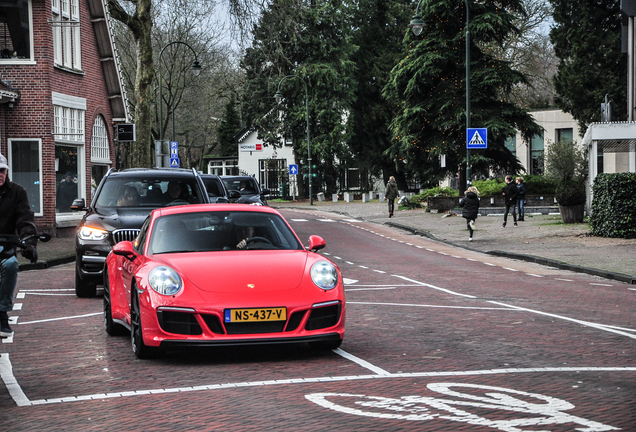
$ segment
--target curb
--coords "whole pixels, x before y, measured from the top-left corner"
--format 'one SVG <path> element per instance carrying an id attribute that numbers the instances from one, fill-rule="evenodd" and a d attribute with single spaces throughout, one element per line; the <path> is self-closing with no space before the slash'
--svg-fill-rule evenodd
<path id="1" fill-rule="evenodd" d="M 481 253 L 485 253 L 489 255 L 503 257 L 525 261 L 569 271 L 588 274 L 631 284 L 636 284 L 636 277 L 620 273 L 610 272 L 598 269 L 579 266 L 555 260 L 530 255 L 513 253 L 495 250 L 491 251 L 484 251 L 467 247 L 463 245 L 440 239 L 428 232 L 419 230 L 406 226 L 392 222 L 385 222 L 386 225 L 409 232 L 413 234 L 423 236 L 433 240 L 472 251 Z"/>
<path id="2" fill-rule="evenodd" d="M 33 263 L 20 264 L 18 270 L 19 272 L 23 271 L 38 270 L 45 269 L 75 261 L 75 255 L 71 255 L 73 256 L 69 256 Z"/>

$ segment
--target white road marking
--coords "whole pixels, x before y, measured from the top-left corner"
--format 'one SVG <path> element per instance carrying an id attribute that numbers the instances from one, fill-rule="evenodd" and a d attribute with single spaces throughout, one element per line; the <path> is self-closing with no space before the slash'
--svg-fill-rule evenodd
<path id="1" fill-rule="evenodd" d="M 346 289 L 346 292 L 356 291 L 360 291 L 379 290 L 392 290 L 397 288 L 394 286 L 390 287 L 376 288 L 361 288 L 349 289 L 351 288 Z"/>
<path id="2" fill-rule="evenodd" d="M 336 222 L 335 220 L 329 219 L 317 219 L 317 221 L 324 222 Z"/>
<path id="3" fill-rule="evenodd" d="M 570 282 L 573 282 L 573 280 L 560 278 L 555 278 L 555 280 Z"/>
<path id="4" fill-rule="evenodd" d="M 17 292 L 16 299 L 24 299 L 26 294 L 23 292 L 19 292 L 18 294 Z"/>
<path id="5" fill-rule="evenodd" d="M 370 267 L 362 266 L 364 265 L 359 265 L 359 267 L 364 269 L 368 269 Z"/>
<path id="6" fill-rule="evenodd" d="M 526 275 L 539 278 L 543 278 L 545 276 L 533 274 L 529 273 L 526 273 Z"/>
<path id="7" fill-rule="evenodd" d="M 450 290 L 422 282 L 417 281 L 403 276 L 397 275 L 392 275 L 392 276 L 400 278 L 407 281 L 418 285 L 427 287 L 444 292 L 454 295 L 459 296 L 470 298 L 478 298 L 474 296 L 458 293 Z"/>
<path id="8" fill-rule="evenodd" d="M 377 270 L 374 269 L 373 271 L 379 273 L 383 274 L 387 273 L 385 271 Z"/>
<path id="9" fill-rule="evenodd" d="M 23 303 L 14 303 L 13 307 L 13 311 L 23 310 L 22 309 Z"/>
<path id="10" fill-rule="evenodd" d="M 92 313 L 74 316 L 64 317 L 55 318 L 40 320 L 34 321 L 24 322 L 18 323 L 21 325 L 33 324 L 47 322 L 57 321 L 62 320 L 73 319 L 89 317 L 103 314 L 103 312 L 100 312 L 96 313 Z"/>
<path id="11" fill-rule="evenodd" d="M 368 305 L 394 306 L 411 307 L 433 308 L 454 309 L 486 310 L 500 310 L 515 311 L 511 308 L 502 308 L 484 307 L 462 306 L 453 306 L 433 305 L 411 304 L 397 303 L 375 302 L 369 302 L 347 301 L 347 304 Z"/>
<path id="12" fill-rule="evenodd" d="M 354 284 L 358 282 L 358 280 L 351 279 L 347 278 L 343 278 L 343 282 L 345 285 L 349 285 Z"/>
<path id="13" fill-rule="evenodd" d="M 496 265 L 491 263 L 485 262 L 482 263 L 489 266 L 496 266 Z"/>
<path id="14" fill-rule="evenodd" d="M 515 272 L 518 272 L 519 270 L 506 267 L 502 267 L 503 269 Z"/>
<path id="15" fill-rule="evenodd" d="M 345 263 L 351 265 L 356 265 L 354 263 L 349 261 L 345 261 Z"/>
<path id="16" fill-rule="evenodd" d="M 339 348 L 332 351 L 344 358 L 349 360 L 381 376 L 390 376 L 391 373 L 368 362 L 347 352 L 346 352 Z"/>
<path id="17" fill-rule="evenodd" d="M 31 292 L 47 292 L 66 291 L 75 291 L 74 287 L 69 289 L 22 289 L 19 291 L 28 293 Z"/>
<path id="18" fill-rule="evenodd" d="M 2 353 L 0 357 L 0 375 L 13 399 L 18 406 L 31 406 L 82 401 L 149 395 L 171 394 L 183 392 L 217 390 L 276 385 L 286 385 L 364 380 L 383 379 L 407 379 L 429 377 L 479 376 L 505 374 L 543 373 L 626 372 L 636 372 L 636 367 L 574 367 L 520 368 L 461 371 L 415 372 L 409 373 L 360 375 L 344 376 L 333 376 L 306 378 L 296 378 L 276 380 L 215 384 L 173 388 L 127 391 L 126 392 L 106 393 L 62 397 L 49 399 L 29 400 L 22 390 L 14 376 L 8 353 Z"/>
<path id="19" fill-rule="evenodd" d="M 364 222 L 356 219 L 355 219 L 343 219 L 343 221 L 353 223 L 361 223 Z"/>
<path id="20" fill-rule="evenodd" d="M 298 222 L 306 222 L 309 220 L 305 219 L 290 219 L 291 221 Z"/>
<path id="21" fill-rule="evenodd" d="M 28 293 L 20 293 L 24 296 L 26 294 L 40 296 L 75 296 L 75 294 L 68 293 L 55 293 L 35 292 L 32 292 Z"/>
<path id="22" fill-rule="evenodd" d="M 590 283 L 590 285 L 599 286 L 603 286 L 610 287 L 614 286 L 611 284 L 595 283 Z"/>

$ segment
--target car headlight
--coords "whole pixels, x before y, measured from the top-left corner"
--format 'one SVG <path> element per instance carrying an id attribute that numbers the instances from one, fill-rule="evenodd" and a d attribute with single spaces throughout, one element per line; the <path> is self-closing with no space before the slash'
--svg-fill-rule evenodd
<path id="1" fill-rule="evenodd" d="M 81 240 L 93 240 L 100 241 L 106 239 L 108 236 L 108 231 L 102 229 L 94 228 L 86 226 L 83 226 L 79 231 L 78 235 Z"/>
<path id="2" fill-rule="evenodd" d="M 162 295 L 173 295 L 180 291 L 183 284 L 181 278 L 177 272 L 171 268 L 166 266 L 157 266 L 151 270 L 148 277 L 149 285 L 153 290 Z"/>
<path id="3" fill-rule="evenodd" d="M 338 282 L 338 276 L 337 271 L 334 265 L 327 261 L 319 261 L 312 265 L 310 272 L 312 280 L 318 287 L 324 290 L 329 290 L 334 289 Z"/>

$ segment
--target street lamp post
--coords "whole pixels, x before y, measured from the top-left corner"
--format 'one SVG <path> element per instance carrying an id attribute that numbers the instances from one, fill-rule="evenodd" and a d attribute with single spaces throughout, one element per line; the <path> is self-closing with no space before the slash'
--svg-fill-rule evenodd
<path id="1" fill-rule="evenodd" d="M 304 79 L 299 76 L 295 75 L 287 75 L 280 80 L 278 84 L 277 91 L 275 95 L 276 100 L 280 102 L 283 97 L 280 91 L 280 87 L 283 81 L 288 78 L 298 78 L 303 82 L 305 90 L 306 114 L 306 128 L 307 138 L 308 156 L 307 160 L 308 168 L 308 175 L 309 193 L 310 205 L 313 205 L 312 184 L 311 161 L 312 161 L 310 147 L 309 115 L 308 94 L 307 85 Z"/>
<path id="2" fill-rule="evenodd" d="M 165 49 L 172 45 L 179 44 L 185 45 L 187 47 L 191 50 L 195 57 L 195 60 L 192 65 L 192 69 L 195 76 L 198 76 L 202 68 L 201 64 L 199 63 L 197 55 L 194 49 L 188 44 L 184 42 L 180 41 L 174 41 L 167 44 L 161 49 L 158 60 L 158 63 L 160 63 L 163 52 L 164 54 Z M 161 67 L 159 70 L 159 136 L 162 147 L 163 145 L 163 121 L 162 123 L 163 116 L 163 112 L 162 107 L 163 105 L 162 92 L 163 85 L 162 84 L 162 78 Z M 174 133 L 174 105 L 172 108 L 172 142 L 175 138 Z"/>
<path id="3" fill-rule="evenodd" d="M 470 108 L 470 36 L 469 24 L 470 25 L 468 0 L 464 0 L 466 11 L 466 52 L 465 56 L 466 84 L 466 129 L 468 130 L 471 126 L 471 122 L 470 117 L 471 113 Z M 408 27 L 410 27 L 416 36 L 420 35 L 426 24 L 418 13 L 422 0 L 419 0 L 416 10 L 416 14 L 412 19 Z M 466 189 L 471 185 L 471 178 L 470 149 L 466 148 Z"/>

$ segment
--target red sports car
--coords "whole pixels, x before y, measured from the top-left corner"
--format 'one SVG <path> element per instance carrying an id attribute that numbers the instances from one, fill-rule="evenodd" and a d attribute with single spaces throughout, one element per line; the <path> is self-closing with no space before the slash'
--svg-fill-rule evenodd
<path id="1" fill-rule="evenodd" d="M 106 260 L 104 276 L 104 318 L 106 333 L 115 335 L 130 331 L 133 351 L 138 358 L 152 357 L 164 350 L 191 345 L 241 345 L 275 343 L 307 343 L 317 349 L 335 349 L 342 343 L 345 330 L 345 297 L 341 273 L 337 265 L 315 252 L 325 246 L 325 241 L 317 236 L 309 236 L 309 246 L 305 248 L 284 218 L 272 208 L 237 204 L 203 204 L 162 208 L 153 211 L 145 221 L 137 238 L 132 242 L 124 241 L 115 245 Z"/>

